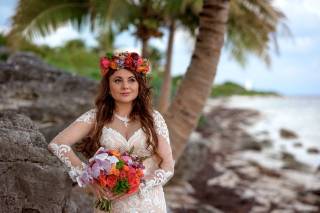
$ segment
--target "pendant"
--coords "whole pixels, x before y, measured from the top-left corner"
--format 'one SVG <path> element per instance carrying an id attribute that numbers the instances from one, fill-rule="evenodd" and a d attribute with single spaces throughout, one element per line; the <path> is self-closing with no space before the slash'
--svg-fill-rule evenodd
<path id="1" fill-rule="evenodd" d="M 114 113 L 117 118 L 124 123 L 125 127 L 128 127 L 128 122 L 131 120 L 129 118 L 120 116 L 115 113 Z"/>

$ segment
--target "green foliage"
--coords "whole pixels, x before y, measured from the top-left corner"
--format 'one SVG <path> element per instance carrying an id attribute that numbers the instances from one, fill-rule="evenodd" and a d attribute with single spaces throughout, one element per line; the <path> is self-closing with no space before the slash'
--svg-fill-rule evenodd
<path id="1" fill-rule="evenodd" d="M 207 124 L 208 120 L 203 114 L 201 114 L 199 120 L 198 121 L 197 128 L 202 128 L 203 127 Z"/>
<path id="2" fill-rule="evenodd" d="M 125 164 L 125 162 L 121 160 L 119 160 L 116 164 L 116 169 L 122 169 Z"/>
<path id="3" fill-rule="evenodd" d="M 221 85 L 215 85 L 212 89 L 211 93 L 211 97 L 229 96 L 234 95 L 243 95 L 247 96 L 258 95 L 279 95 L 274 92 L 265 92 L 259 91 L 247 90 L 239 85 L 235 83 L 231 82 L 227 82 Z"/>
<path id="4" fill-rule="evenodd" d="M 126 180 L 118 180 L 116 185 L 113 189 L 113 191 L 112 189 L 113 193 L 118 194 L 124 193 L 129 190 L 130 186 L 128 181 Z"/>
<path id="5" fill-rule="evenodd" d="M 7 39 L 5 35 L 1 33 L 0 34 L 0 46 L 5 46 L 7 43 Z"/>

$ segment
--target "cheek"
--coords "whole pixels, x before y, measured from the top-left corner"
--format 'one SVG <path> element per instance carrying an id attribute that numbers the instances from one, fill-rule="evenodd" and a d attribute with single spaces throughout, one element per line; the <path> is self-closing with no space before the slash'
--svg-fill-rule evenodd
<path id="1" fill-rule="evenodd" d="M 139 84 L 137 82 L 134 86 L 134 89 L 137 94 L 139 91 Z"/>
<path id="2" fill-rule="evenodd" d="M 114 83 L 111 83 L 110 86 L 110 92 L 113 93 L 117 92 L 118 90 L 117 84 L 116 86 Z"/>

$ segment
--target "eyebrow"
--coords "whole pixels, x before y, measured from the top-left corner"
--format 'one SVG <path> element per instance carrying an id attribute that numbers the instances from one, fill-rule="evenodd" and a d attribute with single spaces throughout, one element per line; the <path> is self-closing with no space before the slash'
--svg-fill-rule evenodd
<path id="1" fill-rule="evenodd" d="M 120 76 L 115 76 L 115 80 L 117 78 L 121 78 L 122 80 L 122 77 Z M 135 78 L 135 76 L 132 76 L 128 77 L 128 79 L 133 78 Z"/>

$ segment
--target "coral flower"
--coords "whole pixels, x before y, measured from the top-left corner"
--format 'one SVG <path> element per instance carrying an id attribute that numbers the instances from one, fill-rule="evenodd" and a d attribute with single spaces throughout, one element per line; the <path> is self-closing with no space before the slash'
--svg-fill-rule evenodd
<path id="1" fill-rule="evenodd" d="M 113 188 L 116 184 L 118 179 L 117 176 L 111 175 L 107 177 L 106 180 L 106 186 L 110 187 L 108 188 Z"/>
<path id="2" fill-rule="evenodd" d="M 120 175 L 120 171 L 117 169 L 116 168 L 115 164 L 114 166 L 113 164 L 109 174 L 112 175 L 120 176 L 118 175 Z"/>

